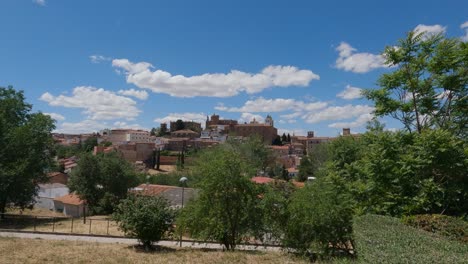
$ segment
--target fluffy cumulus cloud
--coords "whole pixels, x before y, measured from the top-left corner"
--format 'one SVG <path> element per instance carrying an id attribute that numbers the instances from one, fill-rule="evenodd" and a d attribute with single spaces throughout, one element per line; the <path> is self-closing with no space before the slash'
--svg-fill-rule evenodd
<path id="1" fill-rule="evenodd" d="M 49 115 L 51 118 L 56 120 L 57 121 L 61 121 L 65 120 L 65 117 L 64 116 L 57 113 L 42 113 L 45 115 Z"/>
<path id="2" fill-rule="evenodd" d="M 270 87 L 307 86 L 313 80 L 318 80 L 319 76 L 311 71 L 299 69 L 293 66 L 269 66 L 265 68 L 260 72 L 255 74 L 234 70 L 228 73 L 207 73 L 200 75 L 193 76 L 173 75 L 168 72 L 154 68 L 150 63 L 144 62 L 133 63 L 126 59 L 114 59 L 111 65 L 125 72 L 127 82 L 135 85 L 140 88 L 144 88 L 149 89 L 156 93 L 163 93 L 178 97 L 193 97 L 197 96 L 220 97 L 227 97 L 234 96 L 242 92 L 250 94 L 258 93 Z"/>
<path id="3" fill-rule="evenodd" d="M 461 29 L 464 30 L 465 35 L 462 38 L 463 41 L 468 42 L 468 21 L 467 21 L 462 24 L 460 26 Z"/>
<path id="4" fill-rule="evenodd" d="M 127 122 L 123 121 L 116 121 L 115 123 L 114 121 L 112 128 L 117 129 L 135 129 L 146 130 L 151 130 L 138 124 L 128 124 Z"/>
<path id="5" fill-rule="evenodd" d="M 44 0 L 33 0 L 32 2 L 36 4 L 41 6 L 45 6 L 46 5 L 46 1 Z"/>
<path id="6" fill-rule="evenodd" d="M 131 96 L 137 98 L 141 100 L 145 100 L 148 98 L 148 94 L 146 91 L 142 90 L 139 90 L 132 89 L 128 90 L 119 90 L 118 93 L 119 94 L 127 96 Z"/>
<path id="7" fill-rule="evenodd" d="M 361 92 L 362 94 L 363 89 L 355 87 L 353 87 L 349 85 L 347 85 L 345 89 L 341 92 L 337 94 L 337 97 L 348 100 L 357 99 L 362 97 Z"/>
<path id="8" fill-rule="evenodd" d="M 430 37 L 439 34 L 443 33 L 442 34 L 446 32 L 446 27 L 444 27 L 440 25 L 428 25 L 420 24 L 416 26 L 413 31 L 419 34 L 420 33 L 424 33 L 423 38 L 424 39 L 426 39 Z"/>
<path id="9" fill-rule="evenodd" d="M 123 119 L 132 120 L 138 116 L 141 111 L 136 106 L 136 102 L 130 98 L 118 95 L 111 91 L 103 90 L 105 89 L 86 86 L 81 86 L 74 88 L 71 96 L 61 95 L 55 96 L 47 92 L 40 97 L 40 100 L 47 102 L 51 106 L 59 106 L 71 108 L 79 108 L 84 109 L 84 114 L 88 115 L 88 119 L 95 120 L 107 120 L 125 118 Z"/>
<path id="10" fill-rule="evenodd" d="M 191 121 L 198 122 L 204 125 L 206 120 L 207 115 L 206 117 L 205 113 L 194 113 L 189 112 L 185 113 L 171 113 L 164 117 L 162 117 L 154 119 L 154 122 L 161 123 L 168 123 L 171 121 L 181 120 L 186 121 Z"/>
<path id="11" fill-rule="evenodd" d="M 268 113 L 275 112 L 282 112 L 287 110 L 302 111 L 311 111 L 316 110 L 327 107 L 327 102 L 306 102 L 300 101 L 293 99 L 285 99 L 281 98 L 271 99 L 267 99 L 260 97 L 253 100 L 249 100 L 245 102 L 243 106 L 239 107 L 227 107 L 222 104 L 220 104 L 214 108 L 219 111 L 236 112 L 264 112 Z"/>
<path id="12" fill-rule="evenodd" d="M 99 63 L 104 61 L 108 61 L 112 60 L 112 58 L 103 56 L 101 55 L 93 55 L 89 56 L 89 57 L 92 63 Z"/>
<path id="13" fill-rule="evenodd" d="M 328 126 L 332 128 L 352 128 L 361 127 L 364 125 L 374 117 L 373 114 L 369 113 L 365 114 L 360 115 L 356 120 L 355 120 L 351 122 L 341 122 L 333 123 L 329 125 Z"/>
<path id="14" fill-rule="evenodd" d="M 369 53 L 358 53 L 357 50 L 347 43 L 342 41 L 339 46 L 335 49 L 339 52 L 339 57 L 337 58 L 335 66 L 339 69 L 356 73 L 366 73 L 372 70 L 379 68 L 383 68 L 388 67 L 384 64 L 385 60 L 383 56 Z"/>
<path id="15" fill-rule="evenodd" d="M 375 108 L 367 105 L 353 105 L 349 104 L 344 106 L 338 106 L 328 107 L 320 111 L 308 113 L 301 117 L 308 123 L 316 123 L 324 121 L 340 120 L 352 118 L 360 116 L 364 114 L 370 114 Z"/>
<path id="16" fill-rule="evenodd" d="M 242 113 L 239 119 L 238 120 L 239 123 L 241 124 L 245 123 L 249 123 L 254 120 L 260 123 L 263 123 L 264 121 L 264 117 L 260 115 L 249 113 Z"/>
<path id="17" fill-rule="evenodd" d="M 54 132 L 61 133 L 75 134 L 80 133 L 88 133 L 97 132 L 101 130 L 109 127 L 107 123 L 105 122 L 101 122 L 94 120 L 87 119 L 79 122 L 65 122 L 60 125 Z"/>

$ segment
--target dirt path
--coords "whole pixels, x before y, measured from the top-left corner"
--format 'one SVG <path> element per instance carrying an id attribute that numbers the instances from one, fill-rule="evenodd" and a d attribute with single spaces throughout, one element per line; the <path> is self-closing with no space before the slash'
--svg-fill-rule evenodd
<path id="1" fill-rule="evenodd" d="M 120 238 L 108 237 L 96 236 L 74 235 L 51 234 L 47 234 L 24 232 L 0 232 L 0 237 L 6 237 L 25 238 L 34 239 L 57 240 L 80 241 L 90 242 L 107 243 L 133 244 L 137 244 L 139 242 L 135 239 L 129 238 Z M 219 249 L 223 249 L 222 245 L 215 243 L 199 243 L 195 242 L 183 241 L 182 243 L 182 247 L 196 248 Z M 279 251 L 282 249 L 279 247 L 271 247 L 243 245 L 239 245 L 237 248 L 241 250 L 274 251 Z M 179 241 L 172 241 L 163 240 L 155 244 L 162 246 L 175 247 L 179 246 Z"/>

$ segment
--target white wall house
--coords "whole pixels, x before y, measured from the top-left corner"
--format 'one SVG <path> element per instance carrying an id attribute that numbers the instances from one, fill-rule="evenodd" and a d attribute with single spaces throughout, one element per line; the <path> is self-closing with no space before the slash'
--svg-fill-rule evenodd
<path id="1" fill-rule="evenodd" d="M 55 210 L 54 201 L 53 201 L 55 198 L 63 196 L 69 194 L 69 189 L 66 185 L 59 183 L 54 183 L 50 184 L 39 184 L 39 188 L 37 197 L 36 198 L 36 202 L 35 207 L 47 209 L 51 210 Z"/>

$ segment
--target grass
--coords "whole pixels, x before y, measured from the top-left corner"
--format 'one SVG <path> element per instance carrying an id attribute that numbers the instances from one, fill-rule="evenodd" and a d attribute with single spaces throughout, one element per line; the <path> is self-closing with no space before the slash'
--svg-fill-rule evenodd
<path id="1" fill-rule="evenodd" d="M 444 237 L 404 225 L 399 219 L 390 217 L 373 215 L 366 215 L 355 218 L 354 228 L 355 244 L 357 252 L 357 260 L 353 261 L 344 259 L 334 261 L 340 263 L 429 263 L 433 264 L 440 263 L 468 263 L 468 245 L 458 242 L 450 240 Z"/>
<path id="2" fill-rule="evenodd" d="M 185 249 L 173 248 L 163 248 L 159 251 L 147 253 L 128 245 L 65 241 L 59 241 L 31 239 L 5 238 L 0 238 L 0 262 L 5 263 L 115 263 L 191 263 L 195 264 L 218 263 L 296 263 L 308 263 L 303 260 L 278 252 L 247 252 L 243 251 L 231 252 L 224 252 L 216 250 Z"/>
<path id="3" fill-rule="evenodd" d="M 22 211 L 16 210 L 7 211 L 10 214 L 20 214 L 37 217 L 37 219 L 22 219 L 16 220 L 10 228 L 26 231 L 53 232 L 65 233 L 82 234 L 106 235 L 121 236 L 125 234 L 118 229 L 117 223 L 114 221 L 107 221 L 108 216 L 92 216 L 88 217 L 85 225 L 82 218 L 66 218 L 63 214 L 40 208 L 33 208 L 35 209 Z M 55 220 L 51 217 L 56 217 Z"/>

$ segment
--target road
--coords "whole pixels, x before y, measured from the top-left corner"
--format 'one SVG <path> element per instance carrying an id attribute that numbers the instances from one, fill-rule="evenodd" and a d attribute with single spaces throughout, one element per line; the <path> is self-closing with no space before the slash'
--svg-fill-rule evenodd
<path id="1" fill-rule="evenodd" d="M 0 231 L 0 237 L 28 238 L 31 239 L 59 240 L 88 242 L 107 243 L 134 244 L 138 244 L 137 239 L 127 238 L 104 237 L 100 236 L 73 235 L 65 234 L 50 234 L 27 232 L 4 232 Z M 194 248 L 223 249 L 223 247 L 221 244 L 213 243 L 202 243 L 187 241 L 182 241 L 182 247 Z M 280 251 L 281 247 L 263 246 L 240 245 L 236 248 L 240 250 L 263 251 Z M 176 241 L 171 241 L 163 240 L 155 243 L 157 245 L 171 247 L 178 247 L 180 242 Z"/>

